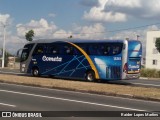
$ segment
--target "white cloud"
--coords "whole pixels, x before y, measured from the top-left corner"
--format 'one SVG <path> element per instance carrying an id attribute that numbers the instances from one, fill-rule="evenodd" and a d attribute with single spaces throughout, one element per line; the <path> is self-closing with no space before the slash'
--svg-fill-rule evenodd
<path id="1" fill-rule="evenodd" d="M 48 20 L 46 20 L 42 18 L 43 19 L 38 20 L 40 21 L 31 20 L 29 23 L 25 24 L 19 24 L 15 27 L 17 27 L 17 32 L 18 36 L 24 38 L 26 32 L 27 32 L 32 29 L 33 30 L 34 30 L 36 38 L 50 38 L 54 31 L 55 32 L 57 28 L 57 27 L 53 22 L 49 23 L 46 21 Z"/>
<path id="2" fill-rule="evenodd" d="M 110 12 L 106 12 L 108 13 L 101 11 L 103 10 L 96 8 L 98 7 L 95 7 L 91 9 L 89 13 L 85 12 L 84 15 L 84 19 L 93 21 L 98 22 L 96 21 L 101 22 L 125 22 L 126 20 L 126 15 L 125 14 L 116 12 L 117 13 Z"/>
<path id="3" fill-rule="evenodd" d="M 152 17 L 157 18 L 157 15 L 159 15 L 160 9 L 160 1 L 158 0 L 152 0 L 148 1 L 144 0 L 126 0 L 128 1 L 124 0 L 108 0 L 108 2 L 105 7 L 105 10 L 106 12 L 110 10 L 116 12 L 118 11 L 131 16 L 143 18 L 150 18 Z"/>
<path id="4" fill-rule="evenodd" d="M 142 0 L 106 0 L 108 1 L 105 7 L 107 8 L 109 6 L 115 7 L 113 6 L 117 7 L 130 8 L 138 8 L 142 7 L 140 1 Z M 147 0 L 147 2 L 148 2 L 148 1 Z M 112 9 L 113 9 L 113 8 L 112 7 Z M 115 9 L 115 8 L 114 7 L 114 9 Z"/>
<path id="5" fill-rule="evenodd" d="M 113 12 L 111 11 L 107 12 L 103 11 L 105 10 L 106 3 L 107 5 L 108 0 L 99 0 L 99 6 L 95 6 L 91 8 L 89 12 L 86 12 L 85 10 L 84 15 L 84 19 L 92 21 L 105 22 L 123 22 L 127 20 L 125 19 L 127 19 L 125 14 L 118 12 Z"/>
<path id="6" fill-rule="evenodd" d="M 52 36 L 54 37 L 52 38 L 59 38 L 60 39 L 67 38 L 72 35 L 72 32 L 71 31 L 67 32 L 65 30 L 61 29 L 59 30 L 55 32 L 54 32 Z"/>
<path id="7" fill-rule="evenodd" d="M 0 43 L 0 48 L 3 48 L 3 44 L 4 40 L 3 36 L 4 38 L 3 25 L 6 25 L 6 31 L 5 35 L 6 37 L 5 36 L 6 40 L 5 38 L 6 46 L 6 50 L 10 52 L 11 53 L 15 54 L 15 52 L 19 46 L 20 45 L 16 45 L 17 41 L 18 43 L 18 38 L 13 36 L 11 29 L 10 29 L 12 25 L 11 26 L 12 22 L 12 19 L 10 15 L 8 14 L 0 14 L 0 27 L 1 25 L 0 30 L 0 41 L 1 45 Z"/>
<path id="8" fill-rule="evenodd" d="M 14 55 L 16 55 L 17 50 L 23 47 L 23 45 L 27 42 L 23 39 L 21 39 L 16 35 L 11 32 L 10 29 L 6 28 L 6 32 L 5 37 L 6 35 L 5 39 L 6 45 L 5 44 L 6 48 L 6 51 Z M 0 44 L 1 42 L 0 47 L 1 48 L 3 48 L 3 43 L 4 41 L 3 36 L 4 35 L 0 36 Z"/>
<path id="9" fill-rule="evenodd" d="M 71 36 L 76 39 L 76 38 L 81 39 L 104 39 L 105 37 L 105 33 L 104 35 L 105 29 L 105 27 L 100 23 L 95 23 L 95 24 L 87 26 L 80 26 L 76 24 L 74 24 L 73 28 L 71 30 L 67 31 L 66 31 L 62 29 L 60 29 L 53 33 L 52 38 L 67 38 Z"/>
<path id="10" fill-rule="evenodd" d="M 100 23 L 96 23 L 92 25 L 88 26 L 81 26 L 75 25 L 73 29 L 67 31 L 57 27 L 54 23 L 48 23 L 47 20 L 46 20 L 42 18 L 38 21 L 32 20 L 28 23 L 24 24 L 19 24 L 15 27 L 17 27 L 17 33 L 20 38 L 24 38 L 25 40 L 25 33 L 32 29 L 34 30 L 35 34 L 35 39 L 44 38 L 50 39 L 57 38 L 67 38 L 72 35 L 74 39 L 75 38 L 88 39 L 93 39 L 104 38 L 103 32 L 105 32 L 105 27 Z"/>
<path id="11" fill-rule="evenodd" d="M 105 37 L 105 33 L 104 35 L 105 31 L 105 27 L 100 23 L 95 23 L 95 24 L 88 26 L 81 26 L 75 25 L 73 30 L 74 32 L 72 33 L 80 33 L 78 34 L 73 35 L 73 37 L 83 39 L 104 39 Z"/>
<path id="12" fill-rule="evenodd" d="M 107 22 L 122 22 L 127 21 L 130 17 L 135 18 L 143 18 L 147 19 L 151 18 L 153 19 L 160 18 L 159 14 L 160 12 L 160 1 L 158 0 L 122 0 L 98 0 L 99 4 L 99 6 L 96 5 L 92 7 L 89 11 L 85 11 L 84 14 L 83 18 L 90 21 Z"/>
<path id="13" fill-rule="evenodd" d="M 0 24 L 1 24 L 5 25 L 10 23 L 11 21 L 10 15 L 8 14 L 0 14 Z"/>
<path id="14" fill-rule="evenodd" d="M 13 35 L 10 35 L 6 36 L 6 50 L 10 53 L 14 55 L 16 55 L 18 49 L 22 48 L 26 42 L 24 39 L 20 39 L 18 36 L 11 34 Z"/>
<path id="15" fill-rule="evenodd" d="M 11 24 L 12 20 L 9 14 L 0 14 L 0 37 L 4 36 L 3 35 L 3 26 L 6 25 L 7 27 Z"/>

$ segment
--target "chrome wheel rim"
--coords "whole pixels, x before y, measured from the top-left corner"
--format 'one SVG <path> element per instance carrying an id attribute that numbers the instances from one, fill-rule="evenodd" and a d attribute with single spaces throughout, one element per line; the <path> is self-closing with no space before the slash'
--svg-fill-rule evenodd
<path id="1" fill-rule="evenodd" d="M 35 72 L 33 72 L 35 76 L 37 76 L 39 72 L 38 72 L 37 68 L 36 70 L 33 71 Z"/>
<path id="2" fill-rule="evenodd" d="M 92 73 L 89 73 L 87 76 L 88 81 L 93 81 L 93 77 Z"/>

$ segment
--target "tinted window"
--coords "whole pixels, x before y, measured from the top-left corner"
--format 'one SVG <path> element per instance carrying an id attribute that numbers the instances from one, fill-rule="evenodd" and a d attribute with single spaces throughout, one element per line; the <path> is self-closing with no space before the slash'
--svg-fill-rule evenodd
<path id="1" fill-rule="evenodd" d="M 29 44 L 25 45 L 21 55 L 21 62 L 25 61 L 26 60 L 27 60 L 31 50 L 32 50 L 34 44 Z"/>
<path id="2" fill-rule="evenodd" d="M 86 43 L 78 43 L 77 45 L 87 53 L 88 53 L 88 44 Z"/>
<path id="3" fill-rule="evenodd" d="M 112 51 L 112 47 L 109 45 L 104 45 L 104 47 L 103 54 L 106 55 L 110 55 L 111 51 Z"/>
<path id="4" fill-rule="evenodd" d="M 36 54 L 44 54 L 45 52 L 45 44 L 38 44 L 35 49 L 33 54 L 35 55 Z"/>
<path id="5" fill-rule="evenodd" d="M 88 49 L 88 53 L 91 55 L 103 55 L 104 47 L 103 45 L 90 44 Z"/>
<path id="6" fill-rule="evenodd" d="M 110 56 L 120 54 L 122 50 L 123 44 L 124 43 L 87 43 L 85 44 L 80 44 L 79 46 L 84 50 L 90 55 L 105 55 Z"/>
<path id="7" fill-rule="evenodd" d="M 50 54 L 59 54 L 59 49 L 57 45 L 55 44 L 47 44 L 47 53 Z"/>
<path id="8" fill-rule="evenodd" d="M 59 53 L 62 55 L 79 55 L 80 53 L 80 51 L 75 47 L 69 44 L 59 44 L 57 45 L 59 48 Z"/>
<path id="9" fill-rule="evenodd" d="M 120 54 L 122 50 L 123 44 L 121 43 L 103 43 L 105 44 L 100 43 L 98 44 L 91 44 L 87 46 L 89 46 L 88 53 L 88 54 L 93 55 L 105 55 L 110 56 Z"/>
<path id="10" fill-rule="evenodd" d="M 112 46 L 113 48 L 112 47 L 113 51 L 112 53 L 113 55 L 120 54 L 122 50 L 123 44 L 115 44 Z"/>
<path id="11" fill-rule="evenodd" d="M 60 54 L 65 55 L 69 55 L 73 54 L 73 47 L 71 45 L 65 44 L 60 44 L 58 45 L 60 52 L 59 50 Z"/>

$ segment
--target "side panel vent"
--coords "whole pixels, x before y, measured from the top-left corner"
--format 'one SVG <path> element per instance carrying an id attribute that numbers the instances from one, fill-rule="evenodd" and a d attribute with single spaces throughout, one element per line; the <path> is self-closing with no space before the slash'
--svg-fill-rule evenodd
<path id="1" fill-rule="evenodd" d="M 106 68 L 106 78 L 111 79 L 121 79 L 121 67 L 119 66 L 109 66 L 107 67 Z"/>

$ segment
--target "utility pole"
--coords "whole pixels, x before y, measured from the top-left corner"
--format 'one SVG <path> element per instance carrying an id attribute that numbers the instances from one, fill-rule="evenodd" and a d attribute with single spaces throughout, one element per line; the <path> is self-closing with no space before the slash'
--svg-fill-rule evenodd
<path id="1" fill-rule="evenodd" d="M 3 24 L 3 28 L 4 32 L 3 30 L 4 35 L 3 40 L 3 48 L 2 61 L 2 68 L 4 68 L 5 58 L 5 45 L 6 33 L 6 26 L 7 25 Z"/>
<path id="2" fill-rule="evenodd" d="M 137 35 L 137 39 L 138 41 L 140 36 L 138 35 Z"/>

